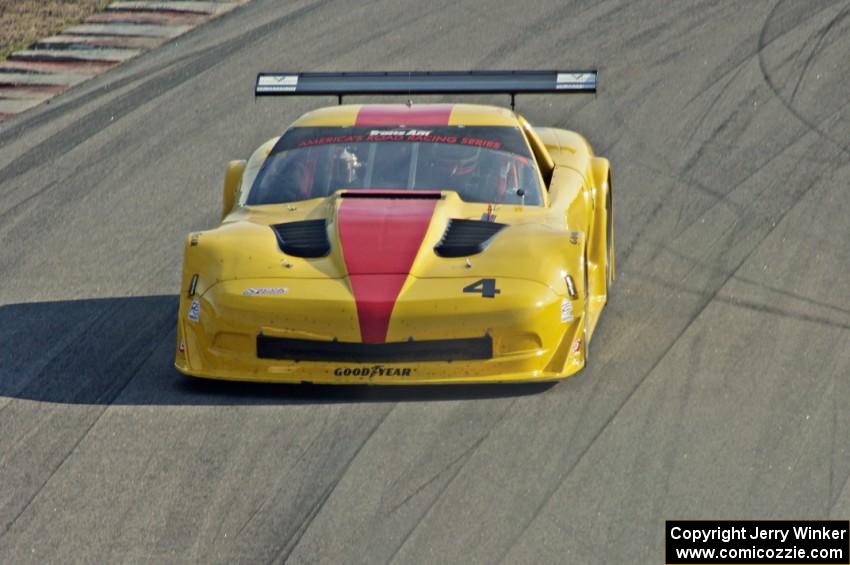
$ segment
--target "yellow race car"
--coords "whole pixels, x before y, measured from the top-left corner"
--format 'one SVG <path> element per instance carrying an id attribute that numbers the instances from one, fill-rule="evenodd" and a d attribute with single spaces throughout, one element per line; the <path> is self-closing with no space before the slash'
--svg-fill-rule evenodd
<path id="1" fill-rule="evenodd" d="M 343 384 L 422 384 L 548 381 L 570 376 L 587 365 L 588 345 L 614 279 L 613 199 L 609 161 L 594 155 L 588 142 L 574 131 L 532 126 L 512 109 L 515 94 L 596 91 L 596 72 L 491 71 L 427 73 L 293 73 L 259 74 L 256 95 L 336 95 L 341 104 L 306 113 L 278 137 L 260 146 L 247 161 L 231 161 L 226 172 L 221 226 L 187 236 L 177 330 L 176 368 L 187 375 L 215 379 Z M 511 108 L 468 104 L 415 104 L 341 105 L 344 94 L 511 94 Z"/>

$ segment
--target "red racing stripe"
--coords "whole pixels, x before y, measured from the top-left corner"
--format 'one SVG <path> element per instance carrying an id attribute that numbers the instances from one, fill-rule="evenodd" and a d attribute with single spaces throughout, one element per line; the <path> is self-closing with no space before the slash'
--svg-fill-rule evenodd
<path id="1" fill-rule="evenodd" d="M 343 200 L 338 212 L 339 235 L 344 258 L 356 303 L 362 341 L 366 343 L 384 343 L 394 304 L 407 277 L 429 225 L 436 203 L 433 199 L 352 199 Z"/>
<path id="2" fill-rule="evenodd" d="M 359 110 L 356 120 L 355 126 L 447 126 L 453 108 L 453 104 L 433 104 L 416 106 L 416 105 L 409 106 L 402 104 L 395 104 L 391 105 L 365 105 Z"/>

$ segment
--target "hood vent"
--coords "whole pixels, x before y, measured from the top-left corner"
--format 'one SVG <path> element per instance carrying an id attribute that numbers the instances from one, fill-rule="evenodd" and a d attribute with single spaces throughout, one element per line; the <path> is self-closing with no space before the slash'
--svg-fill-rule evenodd
<path id="1" fill-rule="evenodd" d="M 404 199 L 408 200 L 412 199 L 423 200 L 440 200 L 443 195 L 439 192 L 418 191 L 408 190 L 374 190 L 368 189 L 366 190 L 361 190 L 342 192 L 339 197 L 346 199 L 356 198 L 357 199 Z"/>
<path id="2" fill-rule="evenodd" d="M 460 219 L 451 219 L 443 236 L 434 249 L 436 254 L 442 257 L 461 257 L 478 254 L 483 251 L 498 232 L 505 228 L 506 224 L 484 221 Z"/>
<path id="3" fill-rule="evenodd" d="M 325 220 L 308 220 L 302 221 L 288 222 L 270 226 L 274 232 L 281 250 L 288 255 L 305 258 L 317 258 L 326 256 L 330 251 L 330 247 Z"/>

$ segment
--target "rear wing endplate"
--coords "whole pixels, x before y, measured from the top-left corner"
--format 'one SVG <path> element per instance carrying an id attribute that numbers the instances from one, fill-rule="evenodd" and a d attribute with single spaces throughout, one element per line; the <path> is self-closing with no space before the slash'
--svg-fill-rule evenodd
<path id="1" fill-rule="evenodd" d="M 255 96 L 295 96 L 330 95 L 337 96 L 340 104 L 345 95 L 408 95 L 481 94 L 507 94 L 511 96 L 511 108 L 517 94 L 550 94 L 595 93 L 597 86 L 597 71 L 555 71 L 516 70 L 512 71 L 436 71 L 414 72 L 356 72 L 262 73 L 258 74 L 255 87 Z"/>

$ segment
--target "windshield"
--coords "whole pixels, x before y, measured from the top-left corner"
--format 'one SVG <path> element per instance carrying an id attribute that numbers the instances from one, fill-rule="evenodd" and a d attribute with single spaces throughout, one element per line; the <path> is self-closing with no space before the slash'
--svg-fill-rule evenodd
<path id="1" fill-rule="evenodd" d="M 542 205 L 542 196 L 538 172 L 521 131 L 517 128 L 497 126 L 372 127 L 314 127 L 292 128 L 281 137 L 259 172 L 246 202 L 250 205 L 282 203 L 327 196 L 340 189 L 448 190 L 457 192 L 461 199 L 470 202 Z"/>

